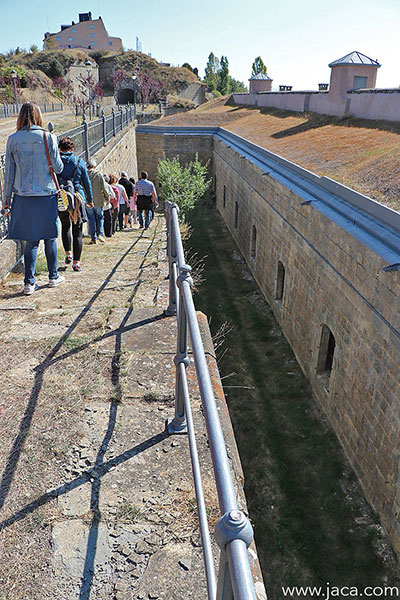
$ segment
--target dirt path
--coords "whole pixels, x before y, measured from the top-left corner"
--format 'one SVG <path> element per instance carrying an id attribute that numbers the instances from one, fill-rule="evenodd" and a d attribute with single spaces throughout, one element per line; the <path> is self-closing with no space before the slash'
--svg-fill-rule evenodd
<path id="1" fill-rule="evenodd" d="M 195 299 L 197 307 L 208 315 L 213 336 L 223 327 L 225 340 L 219 351 L 219 366 L 244 470 L 246 493 L 250 516 L 254 524 L 256 541 L 269 597 L 275 600 L 283 598 L 281 586 L 330 586 L 375 586 L 400 584 L 400 573 L 387 540 L 373 512 L 368 505 L 336 438 L 313 398 L 311 390 L 269 307 L 253 279 L 222 220 L 215 209 L 204 208 L 196 212 L 191 223 L 192 235 L 186 244 L 201 257 L 205 256 L 204 280 Z"/>
<path id="2" fill-rule="evenodd" d="M 165 419 L 173 414 L 175 334 L 175 318 L 163 318 L 166 297 L 162 295 L 166 270 L 164 220 L 158 215 L 150 230 L 124 230 L 103 245 L 89 246 L 85 240 L 82 273 L 65 272 L 66 284 L 49 290 L 42 260 L 39 265 L 39 290 L 29 298 L 21 295 L 22 276 L 12 276 L 0 291 L 0 366 L 2 373 L 0 468 L 0 600 L 95 600 L 204 599 L 206 594 L 192 480 L 186 436 L 169 438 L 164 431 Z M 217 515 L 215 491 L 211 482 L 207 439 L 199 407 L 198 391 L 193 390 L 194 412 L 199 431 L 199 445 L 205 472 L 205 486 L 211 523 Z"/>

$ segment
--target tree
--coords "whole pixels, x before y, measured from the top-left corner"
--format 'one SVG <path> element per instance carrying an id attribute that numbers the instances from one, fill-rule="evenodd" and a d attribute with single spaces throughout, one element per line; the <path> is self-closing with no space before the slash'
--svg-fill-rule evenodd
<path id="1" fill-rule="evenodd" d="M 243 82 L 237 80 L 231 77 L 230 80 L 230 91 L 233 93 L 237 92 L 238 93 L 242 92 L 244 93 L 248 92 L 248 90 L 246 86 Z"/>
<path id="2" fill-rule="evenodd" d="M 55 38 L 52 36 L 47 36 L 49 37 L 45 38 L 44 45 L 44 49 L 47 50 L 54 50 L 59 48 L 58 44 L 56 42 Z"/>
<path id="3" fill-rule="evenodd" d="M 149 75 L 143 71 L 138 74 L 137 80 L 137 84 L 139 92 L 141 102 L 144 104 L 152 102 L 158 102 L 164 90 L 164 84 L 158 80 L 154 79 Z"/>
<path id="4" fill-rule="evenodd" d="M 228 60 L 226 56 L 221 56 L 220 62 L 220 66 L 217 89 L 223 95 L 229 94 L 231 90 L 230 87 L 230 81 L 229 68 L 229 64 Z"/>
<path id="5" fill-rule="evenodd" d="M 267 74 L 267 68 L 262 59 L 259 55 L 258 57 L 256 57 L 252 65 L 252 71 L 251 76 L 254 76 L 260 73 Z"/>
<path id="6" fill-rule="evenodd" d="M 110 75 L 110 77 L 113 87 L 115 101 L 118 103 L 118 94 L 123 82 L 127 79 L 128 79 L 128 75 L 124 70 L 120 69 L 119 69 Z"/>
<path id="7" fill-rule="evenodd" d="M 72 103 L 80 109 L 85 114 L 89 106 L 94 100 L 103 98 L 104 94 L 101 83 L 96 82 L 91 72 L 85 75 L 82 73 L 76 77 L 76 81 L 79 87 L 79 95 L 74 95 L 72 98 Z M 89 94 L 89 89 L 90 91 L 90 97 Z"/>
<path id="8" fill-rule="evenodd" d="M 175 157 L 171 159 L 164 158 L 159 161 L 157 174 L 161 187 L 161 193 L 163 200 L 176 203 L 179 208 L 179 217 L 180 221 L 185 222 L 198 201 L 201 200 L 211 185 L 211 179 L 207 180 L 207 176 L 208 162 L 203 165 L 199 160 L 197 153 L 195 159 L 185 165 L 181 165 L 179 157 Z"/>
<path id="9" fill-rule="evenodd" d="M 30 48 L 29 51 L 31 54 L 35 54 L 39 52 L 39 49 L 37 45 L 33 44 Z"/>
<path id="10" fill-rule="evenodd" d="M 60 100 L 66 99 L 70 97 L 72 93 L 72 85 L 71 81 L 62 77 L 57 77 L 52 81 L 54 92 Z"/>
<path id="11" fill-rule="evenodd" d="M 205 70 L 205 75 L 204 82 L 206 83 L 208 92 L 212 92 L 217 89 L 218 81 L 218 73 L 220 68 L 219 59 L 211 52 L 210 52 Z"/>

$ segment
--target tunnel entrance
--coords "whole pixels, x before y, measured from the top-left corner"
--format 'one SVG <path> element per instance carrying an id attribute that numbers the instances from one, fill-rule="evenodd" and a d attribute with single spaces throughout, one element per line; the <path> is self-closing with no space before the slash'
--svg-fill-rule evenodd
<path id="1" fill-rule="evenodd" d="M 118 95 L 118 103 L 121 104 L 134 104 L 134 91 L 128 88 L 124 88 L 119 90 Z"/>

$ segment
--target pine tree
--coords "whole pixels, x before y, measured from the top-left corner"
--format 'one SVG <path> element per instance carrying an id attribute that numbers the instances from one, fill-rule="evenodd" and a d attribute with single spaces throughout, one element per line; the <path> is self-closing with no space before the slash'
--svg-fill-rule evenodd
<path id="1" fill-rule="evenodd" d="M 205 78 L 204 80 L 207 86 L 207 90 L 211 92 L 217 90 L 218 80 L 218 74 L 220 66 L 218 58 L 211 52 L 210 52 L 205 70 Z"/>
<path id="2" fill-rule="evenodd" d="M 267 68 L 262 59 L 259 55 L 258 57 L 256 57 L 252 65 L 252 72 L 251 76 L 254 76 L 260 73 L 267 74 Z"/>
<path id="3" fill-rule="evenodd" d="M 219 92 L 223 95 L 229 94 L 231 90 L 231 84 L 229 72 L 229 62 L 226 56 L 221 56 L 220 62 L 219 79 L 217 88 Z"/>

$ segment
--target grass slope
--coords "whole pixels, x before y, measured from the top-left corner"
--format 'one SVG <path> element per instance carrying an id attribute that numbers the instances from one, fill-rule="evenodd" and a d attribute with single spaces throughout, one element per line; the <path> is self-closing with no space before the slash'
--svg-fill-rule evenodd
<path id="1" fill-rule="evenodd" d="M 352 119 L 341 119 L 317 114 L 307 115 L 270 109 L 261 109 L 253 107 L 240 107 L 228 105 L 225 97 L 209 102 L 190 112 L 161 119 L 158 125 L 219 125 L 321 176 L 326 176 L 373 198 L 396 210 L 400 210 L 400 186 L 399 182 L 400 162 L 400 123 Z"/>
<path id="2" fill-rule="evenodd" d="M 196 307 L 209 315 L 213 335 L 227 322 L 232 328 L 227 337 L 219 364 L 245 475 L 245 489 L 268 594 L 274 600 L 282 597 L 281 585 L 353 585 L 364 586 L 399 580 L 392 569 L 395 563 L 380 536 L 381 529 L 367 503 L 336 438 L 312 397 L 312 392 L 270 309 L 249 273 L 221 219 L 214 209 L 196 210 L 191 221 L 192 233 L 187 245 L 200 256 L 205 256 L 205 279 L 196 298 Z"/>

